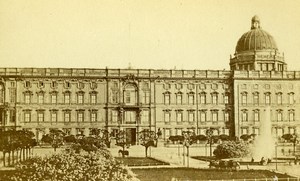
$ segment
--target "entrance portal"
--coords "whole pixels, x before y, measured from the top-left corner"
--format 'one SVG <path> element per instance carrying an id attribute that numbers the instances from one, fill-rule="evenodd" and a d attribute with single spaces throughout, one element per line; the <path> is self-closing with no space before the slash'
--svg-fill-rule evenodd
<path id="1" fill-rule="evenodd" d="M 125 129 L 126 131 L 126 142 L 132 145 L 135 145 L 136 143 L 136 128 L 127 128 Z"/>

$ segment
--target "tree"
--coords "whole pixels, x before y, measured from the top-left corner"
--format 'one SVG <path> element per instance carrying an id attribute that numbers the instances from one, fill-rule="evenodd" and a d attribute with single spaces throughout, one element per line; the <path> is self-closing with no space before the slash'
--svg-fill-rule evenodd
<path id="1" fill-rule="evenodd" d="M 251 139 L 251 135 L 245 134 L 244 134 L 240 136 L 240 140 L 241 139 L 244 141 L 249 141 L 247 140 Z"/>
<path id="2" fill-rule="evenodd" d="M 120 130 L 116 135 L 116 145 L 121 147 L 122 149 L 122 157 L 126 156 L 125 155 L 124 152 L 125 154 L 125 147 L 128 147 L 129 145 L 129 144 L 126 139 L 126 132 L 124 130 Z"/>
<path id="3" fill-rule="evenodd" d="M 153 131 L 147 130 L 149 129 L 145 129 L 140 132 L 139 133 L 139 140 L 141 144 L 141 145 L 145 147 L 145 154 L 146 158 L 148 156 L 147 152 L 149 147 L 154 146 L 156 147 L 157 145 L 157 139 L 158 139 L 155 132 Z"/>
<path id="4" fill-rule="evenodd" d="M 215 157 L 219 159 L 230 158 L 238 158 L 246 156 L 250 153 L 250 150 L 247 144 L 243 142 L 226 141 L 221 144 L 217 146 L 213 153 L 214 153 Z"/>
<path id="5" fill-rule="evenodd" d="M 295 156 L 295 151 L 296 145 L 298 141 L 297 138 L 298 138 L 296 134 L 285 134 L 281 136 L 283 137 L 282 138 L 288 142 L 294 143 L 293 144 L 293 152 Z"/>
<path id="6" fill-rule="evenodd" d="M 40 140 L 43 142 L 50 144 L 54 149 L 55 152 L 56 150 L 56 149 L 63 145 L 65 133 L 63 131 L 56 129 L 51 129 L 49 134 L 43 135 L 42 139 Z"/>

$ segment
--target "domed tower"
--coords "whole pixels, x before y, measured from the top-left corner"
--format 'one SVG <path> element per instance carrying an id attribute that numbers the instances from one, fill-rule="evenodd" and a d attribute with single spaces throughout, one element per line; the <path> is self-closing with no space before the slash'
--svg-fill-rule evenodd
<path id="1" fill-rule="evenodd" d="M 273 71 L 282 71 L 286 70 L 286 64 L 284 61 L 284 56 L 279 53 L 278 48 L 274 39 L 270 34 L 263 30 L 260 25 L 260 20 L 258 16 L 254 16 L 251 21 L 251 30 L 243 34 L 237 43 L 235 52 L 234 57 L 230 57 L 230 70 L 250 70 Z"/>

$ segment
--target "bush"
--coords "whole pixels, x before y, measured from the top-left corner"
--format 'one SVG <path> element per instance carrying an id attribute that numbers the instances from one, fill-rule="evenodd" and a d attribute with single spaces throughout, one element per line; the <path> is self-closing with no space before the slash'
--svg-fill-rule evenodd
<path id="1" fill-rule="evenodd" d="M 113 158 L 108 152 L 108 150 L 98 150 L 97 152 L 93 152 L 89 153 L 85 152 L 78 154 L 74 152 L 67 152 L 60 154 L 56 154 L 49 157 L 42 158 L 40 157 L 35 157 L 18 164 L 16 167 L 16 173 L 5 180 L 25 180 L 31 180 L 35 181 L 42 180 L 51 180 L 56 181 L 60 180 L 67 181 L 81 181 L 85 180 L 98 181 L 114 180 L 119 181 L 129 181 L 138 180 L 130 169 L 122 165 Z"/>
<path id="2" fill-rule="evenodd" d="M 178 135 L 174 136 L 170 136 L 169 138 L 170 142 L 171 140 L 173 144 L 175 141 L 180 142 L 182 142 L 184 138 L 182 137 L 184 136 Z"/>
<path id="3" fill-rule="evenodd" d="M 213 153 L 216 157 L 216 158 L 220 159 L 227 158 L 238 158 L 246 156 L 250 153 L 248 145 L 242 142 L 239 142 L 227 141 L 217 146 Z"/>

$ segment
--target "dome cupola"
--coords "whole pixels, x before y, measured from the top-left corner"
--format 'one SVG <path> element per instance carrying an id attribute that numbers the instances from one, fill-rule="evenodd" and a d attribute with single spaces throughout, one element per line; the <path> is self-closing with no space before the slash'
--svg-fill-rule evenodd
<path id="1" fill-rule="evenodd" d="M 272 36 L 261 28 L 260 21 L 259 17 L 255 15 L 251 20 L 251 30 L 243 34 L 237 43 L 235 51 L 234 57 L 230 59 L 230 65 L 232 70 L 260 70 L 269 71 L 273 70 L 278 71 L 282 71 L 286 69 L 286 65 L 284 62 L 284 57 L 279 54 L 278 48 L 274 39 Z"/>

